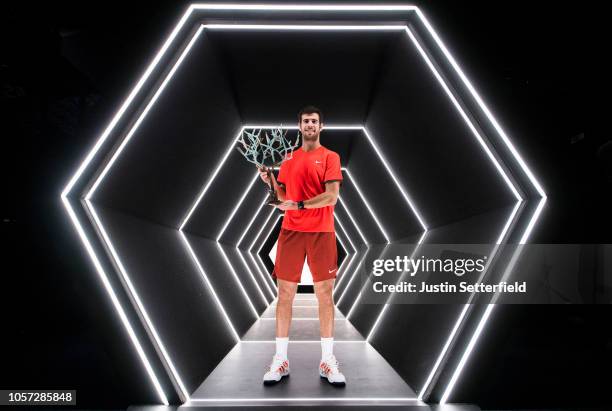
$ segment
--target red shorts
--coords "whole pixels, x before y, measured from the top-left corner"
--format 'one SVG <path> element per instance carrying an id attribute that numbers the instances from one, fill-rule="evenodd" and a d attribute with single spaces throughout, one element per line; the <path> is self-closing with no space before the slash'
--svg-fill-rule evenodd
<path id="1" fill-rule="evenodd" d="M 305 258 L 313 277 L 313 282 L 317 282 L 330 279 L 335 278 L 337 273 L 337 248 L 335 232 L 304 232 L 284 229 L 282 227 L 278 238 L 275 265 L 272 276 L 284 280 L 299 283 L 300 281 Z"/>

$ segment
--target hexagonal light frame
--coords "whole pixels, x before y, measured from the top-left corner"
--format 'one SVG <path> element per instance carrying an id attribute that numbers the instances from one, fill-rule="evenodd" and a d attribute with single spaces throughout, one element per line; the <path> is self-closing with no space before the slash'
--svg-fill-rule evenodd
<path id="1" fill-rule="evenodd" d="M 135 99 L 154 70 L 188 20 L 189 16 L 196 10 L 265 10 L 269 12 L 279 11 L 380 12 L 411 11 L 415 13 L 462 82 L 499 135 L 508 150 L 540 197 L 539 201 L 520 239 L 519 244 L 525 244 L 539 217 L 547 198 L 543 189 L 471 83 L 467 78 L 420 9 L 416 6 L 400 5 L 260 5 L 226 4 L 192 4 L 188 8 L 147 69 L 88 154 L 82 162 L 63 190 L 60 197 L 69 217 L 91 260 L 147 372 L 162 403 L 168 404 L 167 398 L 117 297 L 90 240 L 69 200 L 69 195 L 91 164 L 117 124 Z M 196 34 L 192 39 L 129 133 L 124 139 L 85 197 L 85 208 L 91 213 L 114 260 L 119 268 L 120 273 L 125 279 L 129 280 L 109 238 L 101 225 L 90 200 L 93 193 L 137 128 L 186 55 L 204 26 L 201 24 Z M 526 201 L 518 192 L 495 157 L 490 151 L 450 91 L 442 78 L 406 25 L 402 26 L 406 31 L 441 85 L 491 159 L 517 199 L 517 204 L 498 241 L 503 241 L 519 205 Z M 445 403 L 490 315 L 494 304 L 490 304 L 481 319 L 443 395 L 441 403 Z M 170 367 L 184 397 L 189 397 L 151 324 L 145 311 L 129 281 L 128 286 L 157 344 Z M 278 29 L 325 30 L 354 30 L 355 26 L 334 26 L 278 25 Z M 368 26 L 367 30 L 374 29 L 381 26 Z M 183 233 L 179 230 L 183 239 L 188 243 Z M 222 26 L 214 27 L 227 29 L 227 25 Z M 462 313 L 457 324 L 463 319 Z M 389 30 L 388 26 L 381 29 Z M 219 301 L 213 290 L 214 297 Z M 250 29 L 257 25 L 250 25 Z"/>
<path id="2" fill-rule="evenodd" d="M 278 127 L 278 125 L 247 124 L 242 126 L 240 131 L 229 145 L 221 161 L 207 181 L 187 213 L 179 228 L 182 237 L 188 246 L 191 256 L 196 260 L 197 266 L 203 276 L 207 277 L 196 255 L 183 232 L 191 217 L 202 202 L 205 196 L 226 163 L 244 129 L 262 129 Z M 423 225 L 420 215 L 399 181 L 393 174 L 386 160 L 378 149 L 372 137 L 366 132 L 364 127 L 359 125 L 331 125 L 324 128 L 328 130 L 360 130 L 366 137 L 376 152 L 387 171 L 418 220 Z M 372 217 L 380 229 L 387 242 L 390 242 L 387 234 L 356 182 L 346 167 L 341 167 L 347 174 Z M 218 245 L 221 237 L 245 199 L 257 178 L 259 173 L 254 173 L 253 179 L 232 212 L 216 239 Z M 248 295 L 242 286 L 233 267 L 226 257 L 226 261 L 250 306 L 255 313 L 257 313 Z M 247 251 L 250 252 L 261 233 L 274 213 L 273 208 Z M 233 334 L 237 336 L 235 329 L 227 316 L 226 321 L 232 330 Z M 283 126 L 282 129 L 297 129 L 297 126 Z M 239 245 L 247 231 L 247 229 L 236 246 Z M 213 287 L 207 279 L 207 286 Z M 351 278 L 353 278 L 357 270 L 355 269 Z M 249 228 L 254 220 L 252 218 Z M 260 253 L 255 253 L 258 258 Z M 345 210 L 349 210 L 345 205 Z"/>

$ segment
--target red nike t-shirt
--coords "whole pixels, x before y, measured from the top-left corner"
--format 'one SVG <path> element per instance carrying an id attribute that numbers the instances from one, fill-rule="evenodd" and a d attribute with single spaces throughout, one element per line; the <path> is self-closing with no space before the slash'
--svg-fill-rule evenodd
<path id="1" fill-rule="evenodd" d="M 307 200 L 325 192 L 325 182 L 332 181 L 343 181 L 340 158 L 337 153 L 321 146 L 314 150 L 307 152 L 300 148 L 293 151 L 291 159 L 285 161 L 281 164 L 277 181 L 285 186 L 286 200 L 301 201 Z M 324 207 L 299 210 L 286 210 L 281 227 L 289 230 L 309 232 L 334 232 L 334 205 Z"/>

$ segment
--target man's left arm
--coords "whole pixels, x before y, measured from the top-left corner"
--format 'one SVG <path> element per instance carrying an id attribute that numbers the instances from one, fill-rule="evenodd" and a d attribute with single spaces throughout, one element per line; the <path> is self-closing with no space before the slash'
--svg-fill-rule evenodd
<path id="1" fill-rule="evenodd" d="M 316 196 L 306 200 L 304 200 L 304 208 L 306 209 L 319 208 L 336 204 L 339 193 L 340 181 L 327 181 L 325 184 L 326 191 Z M 281 210 L 297 210 L 297 202 L 289 200 L 276 205 Z"/>
<path id="2" fill-rule="evenodd" d="M 325 183 L 326 191 L 310 199 L 304 201 L 304 208 L 309 209 L 314 208 L 318 208 L 336 204 L 339 193 L 340 183 L 339 181 L 329 181 Z"/>

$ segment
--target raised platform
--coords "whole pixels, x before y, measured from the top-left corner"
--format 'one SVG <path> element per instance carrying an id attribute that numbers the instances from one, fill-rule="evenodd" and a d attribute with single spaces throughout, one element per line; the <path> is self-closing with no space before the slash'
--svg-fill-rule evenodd
<path id="1" fill-rule="evenodd" d="M 321 353 L 317 303 L 315 296 L 296 296 L 293 312 L 294 320 L 291 326 L 289 352 L 291 375 L 274 386 L 263 386 L 262 378 L 275 351 L 275 325 L 274 316 L 275 304 L 270 305 L 260 318 L 192 395 L 190 402 L 180 408 L 209 407 L 222 407 L 285 406 L 323 406 L 328 407 L 348 406 L 355 407 L 400 406 L 424 410 L 428 409 L 426 404 L 418 400 L 416 394 L 384 359 L 343 316 L 340 312 L 336 310 L 334 352 L 341 365 L 341 369 L 347 378 L 347 385 L 342 388 L 334 387 L 318 376 L 318 366 Z"/>

